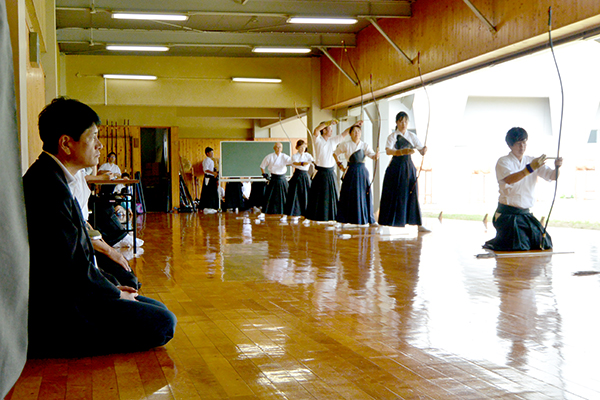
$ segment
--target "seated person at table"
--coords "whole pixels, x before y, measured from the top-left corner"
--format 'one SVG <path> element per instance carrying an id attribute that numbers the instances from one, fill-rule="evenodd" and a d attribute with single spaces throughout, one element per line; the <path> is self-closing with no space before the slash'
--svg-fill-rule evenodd
<path id="1" fill-rule="evenodd" d="M 115 152 L 110 152 L 107 156 L 107 162 L 101 165 L 98 169 L 97 175 L 101 175 L 105 174 L 111 179 L 117 179 L 121 177 L 121 172 L 120 168 L 117 164 L 117 157 Z"/>
<path id="2" fill-rule="evenodd" d="M 547 181 L 556 180 L 558 176 L 559 168 L 562 164 L 562 158 L 556 158 L 554 170 L 544 165 L 546 158 L 545 154 L 535 158 L 524 154 L 526 150 L 528 135 L 523 128 L 514 127 L 508 131 L 505 140 L 511 150 L 509 154 L 500 158 L 496 166 L 496 173 L 499 184 L 499 203 L 493 219 L 493 224 L 497 232 L 495 238 L 486 242 L 483 247 L 492 250 L 509 251 L 543 250 L 552 248 L 552 241 L 542 225 L 529 210 L 534 204 L 535 199 L 534 194 L 537 178 L 541 177 Z"/>
<path id="3" fill-rule="evenodd" d="M 120 168 L 117 164 L 117 156 L 115 152 L 110 152 L 107 156 L 107 162 L 103 164 L 98 168 L 97 175 L 100 176 L 104 176 L 108 179 L 117 179 L 121 178 L 121 172 Z M 100 187 L 100 194 L 110 194 L 116 191 L 116 185 L 105 184 Z"/>
<path id="4" fill-rule="evenodd" d="M 30 290 L 28 331 L 30 356 L 59 357 L 145 350 L 166 344 L 174 335 L 176 317 L 165 305 L 155 300 L 139 295 L 136 289 L 124 286 L 116 286 L 105 278 L 96 265 L 94 252 L 79 205 L 69 187 L 77 171 L 97 164 L 102 146 L 98 138 L 97 126 L 100 122 L 98 115 L 88 106 L 75 100 L 59 98 L 44 108 L 39 117 L 39 129 L 44 151 L 24 175 L 23 182 L 30 248 Z"/>

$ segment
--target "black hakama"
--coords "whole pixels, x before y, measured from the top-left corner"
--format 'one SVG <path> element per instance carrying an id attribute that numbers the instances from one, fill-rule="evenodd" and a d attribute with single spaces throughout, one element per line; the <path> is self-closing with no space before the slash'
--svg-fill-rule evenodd
<path id="1" fill-rule="evenodd" d="M 283 214 L 284 212 L 288 188 L 288 183 L 285 175 L 271 174 L 271 178 L 265 189 L 265 203 L 263 211 L 266 214 Z"/>
<path id="2" fill-rule="evenodd" d="M 227 210 L 231 209 L 246 210 L 246 201 L 243 196 L 242 187 L 243 186 L 242 182 L 227 182 L 225 188 L 225 197 L 224 202 L 225 204 L 224 208 Z"/>
<path id="3" fill-rule="evenodd" d="M 200 204 L 200 209 L 202 210 L 208 208 L 218 210 L 220 209 L 220 202 L 218 190 L 218 182 L 217 178 L 211 175 L 205 175 L 205 177 L 203 180 L 203 185 L 201 193 Z"/>
<path id="4" fill-rule="evenodd" d="M 251 185 L 251 189 L 249 201 L 249 206 L 252 207 L 262 208 L 264 205 L 264 196 L 265 192 L 266 182 L 262 181 L 254 181 Z"/>
<path id="5" fill-rule="evenodd" d="M 285 214 L 292 216 L 306 216 L 306 211 L 308 203 L 308 195 L 311 185 L 311 181 L 307 171 L 296 169 L 289 183 L 288 195 L 285 208 Z"/>
<path id="6" fill-rule="evenodd" d="M 363 161 L 365 157 L 363 150 L 359 150 L 352 154 L 348 163 L 348 168 L 343 179 L 338 205 L 337 222 L 356 224 L 360 225 L 374 223 L 375 221 L 373 213 L 369 177 L 368 171 Z"/>
<path id="7" fill-rule="evenodd" d="M 416 183 L 416 169 L 409 154 L 401 156 L 394 156 L 385 173 L 382 189 L 382 195 L 380 205 L 379 224 L 383 225 L 398 226 L 402 227 L 407 224 L 414 225 L 422 225 L 420 206 L 418 202 L 418 186 Z"/>
<path id="8" fill-rule="evenodd" d="M 543 237 L 544 228 L 540 222 L 530 213 L 529 209 L 521 209 L 499 203 L 493 220 L 493 224 L 496 229 L 496 237 L 486 242 L 483 247 L 490 250 L 507 251 L 515 251 L 544 250 L 552 248 L 551 236 L 547 234 Z"/>
<path id="9" fill-rule="evenodd" d="M 337 191 L 336 178 L 333 167 L 327 168 L 316 166 L 317 172 L 311 184 L 309 194 L 308 207 L 306 213 L 306 218 L 317 221 L 328 221 L 335 220 L 337 213 L 338 194 Z"/>

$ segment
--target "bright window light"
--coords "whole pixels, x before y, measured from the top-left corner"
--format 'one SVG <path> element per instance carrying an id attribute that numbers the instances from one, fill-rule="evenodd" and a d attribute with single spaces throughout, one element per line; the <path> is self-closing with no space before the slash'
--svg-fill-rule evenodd
<path id="1" fill-rule="evenodd" d="M 327 18 L 305 17 L 292 17 L 287 20 L 288 23 L 303 24 L 338 24 L 349 25 L 357 23 L 357 19 L 351 18 Z"/>
<path id="2" fill-rule="evenodd" d="M 162 46 L 156 46 L 134 45 L 107 45 L 105 50 L 116 51 L 148 51 L 161 52 L 168 51 L 170 47 Z"/>
<path id="3" fill-rule="evenodd" d="M 311 48 L 285 48 L 265 47 L 255 47 L 252 51 L 256 53 L 288 53 L 305 54 L 311 52 Z"/>
<path id="4" fill-rule="evenodd" d="M 133 13 L 115 12 L 111 14 L 113 19 L 121 19 L 144 20 L 155 20 L 178 21 L 184 21 L 188 20 L 189 16 L 181 14 L 161 14 L 139 13 Z"/>
<path id="5" fill-rule="evenodd" d="M 157 78 L 156 76 L 148 75 L 137 75 L 117 74 L 103 74 L 104 79 L 114 79 L 135 80 L 156 80 Z"/>
<path id="6" fill-rule="evenodd" d="M 281 83 L 282 81 L 281 79 L 275 78 L 258 78 L 238 77 L 232 77 L 232 81 L 235 82 L 259 83 Z"/>

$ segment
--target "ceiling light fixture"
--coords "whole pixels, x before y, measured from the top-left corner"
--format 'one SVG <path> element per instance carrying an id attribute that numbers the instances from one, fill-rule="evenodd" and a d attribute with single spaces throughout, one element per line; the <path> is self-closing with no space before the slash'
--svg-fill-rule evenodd
<path id="1" fill-rule="evenodd" d="M 102 74 L 103 78 L 108 79 L 114 79 L 135 80 L 156 80 L 158 76 L 148 75 L 138 75 L 116 74 Z"/>
<path id="2" fill-rule="evenodd" d="M 168 51 L 170 47 L 164 46 L 158 46 L 136 45 L 107 45 L 105 50 L 116 51 L 146 51 L 159 52 Z"/>
<path id="3" fill-rule="evenodd" d="M 277 78 L 260 78 L 238 77 L 231 77 L 232 81 L 235 82 L 257 83 L 281 83 L 282 81 L 281 79 Z"/>
<path id="4" fill-rule="evenodd" d="M 358 20 L 354 18 L 332 18 L 310 17 L 292 17 L 287 20 L 287 23 L 302 24 L 336 24 L 349 25 L 354 24 L 358 22 Z"/>
<path id="5" fill-rule="evenodd" d="M 252 51 L 256 53 L 284 53 L 305 54 L 311 52 L 311 48 L 298 48 L 300 47 L 292 48 L 290 47 L 286 48 L 264 47 L 254 47 Z"/>
<path id="6" fill-rule="evenodd" d="M 189 19 L 189 16 L 181 14 L 161 14 L 139 13 L 131 13 L 119 12 L 115 12 L 111 14 L 113 19 L 120 19 L 143 20 L 155 20 L 178 21 L 185 21 Z"/>

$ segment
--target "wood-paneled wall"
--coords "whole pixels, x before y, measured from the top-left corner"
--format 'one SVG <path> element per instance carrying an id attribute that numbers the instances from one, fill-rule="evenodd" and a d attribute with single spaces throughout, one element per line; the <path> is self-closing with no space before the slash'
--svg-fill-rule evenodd
<path id="1" fill-rule="evenodd" d="M 203 173 L 202 166 L 202 162 L 205 158 L 205 151 L 206 147 L 211 147 L 214 151 L 215 163 L 218 169 L 218 164 L 220 157 L 220 144 L 223 139 L 211 138 L 204 139 L 179 139 L 179 152 L 183 165 L 188 162 L 192 165 L 192 170 L 186 170 L 182 171 L 182 175 L 191 194 L 194 199 L 200 197 Z"/>
<path id="2" fill-rule="evenodd" d="M 370 99 L 370 78 L 376 96 L 385 95 L 419 86 L 418 63 L 425 81 L 439 79 L 545 44 L 548 39 L 548 6 L 553 10 L 552 27 L 554 40 L 585 30 L 600 26 L 600 0 L 550 0 L 545 2 L 520 0 L 479 0 L 473 2 L 479 10 L 496 28 L 497 32 L 492 34 L 463 1 L 455 0 L 419 0 L 412 5 L 413 16 L 409 19 L 382 19 L 377 22 L 387 34 L 414 62 L 409 62 L 397 52 L 372 25 L 358 34 L 357 47 L 346 51 L 331 48 L 330 53 L 346 71 L 351 71 L 348 57 L 356 69 L 361 82 L 359 87 L 353 85 L 324 55 L 321 59 L 322 108 L 330 108 L 360 104 L 362 85 L 363 99 Z M 416 59 L 420 53 L 420 64 Z"/>
<path id="3" fill-rule="evenodd" d="M 204 139 L 179 139 L 180 153 L 180 157 L 183 159 L 187 159 L 192 165 L 195 176 L 199 176 L 203 174 L 202 167 L 202 162 L 205 158 L 205 147 L 211 147 L 214 151 L 214 157 L 218 163 L 220 156 L 220 144 L 223 139 L 211 138 Z"/>
<path id="4" fill-rule="evenodd" d="M 29 58 L 29 48 L 27 54 L 26 73 L 26 85 L 27 107 L 27 121 L 28 133 L 27 138 L 28 160 L 28 165 L 33 164 L 42 150 L 42 142 L 39 135 L 38 124 L 38 116 L 45 105 L 45 77 L 43 68 L 39 65 L 32 65 Z"/>

